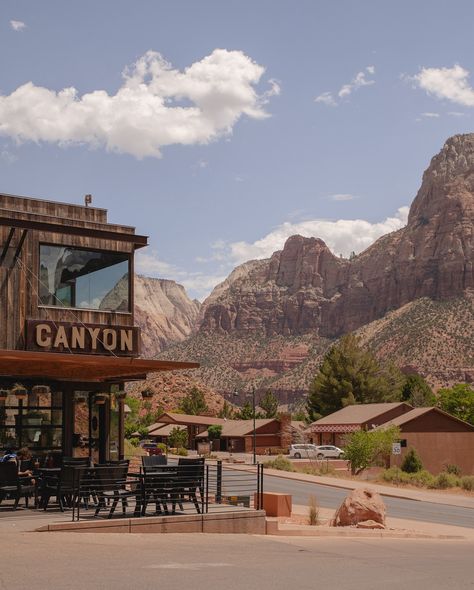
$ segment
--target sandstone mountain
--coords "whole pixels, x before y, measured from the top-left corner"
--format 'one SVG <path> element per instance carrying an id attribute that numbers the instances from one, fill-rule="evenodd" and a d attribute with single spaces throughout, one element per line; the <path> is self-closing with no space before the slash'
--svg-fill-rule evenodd
<path id="1" fill-rule="evenodd" d="M 248 262 L 236 268 L 202 305 L 200 329 L 186 341 L 163 353 L 169 358 L 198 360 L 203 367 L 195 374 L 222 393 L 255 385 L 261 390 L 269 387 L 280 393 L 281 402 L 293 402 L 305 392 L 324 352 L 334 339 L 350 331 L 358 331 L 367 344 L 373 346 L 379 355 L 425 374 L 435 386 L 474 377 L 474 356 L 472 335 L 474 328 L 474 133 L 450 138 L 425 172 L 421 187 L 411 207 L 407 227 L 381 238 L 359 255 L 350 260 L 334 256 L 321 239 L 291 236 L 281 251 L 276 252 L 268 259 Z"/>
<path id="2" fill-rule="evenodd" d="M 135 278 L 135 322 L 142 330 L 142 339 L 141 356 L 149 358 L 153 357 L 166 346 L 183 340 L 190 335 L 198 317 L 201 304 L 196 300 L 190 300 L 185 291 L 184 287 L 171 280 L 151 278 L 138 275 Z"/>
<path id="3" fill-rule="evenodd" d="M 321 239 L 293 236 L 288 239 L 282 251 L 275 252 L 270 259 L 246 263 L 233 272 L 224 285 L 219 286 L 204 304 L 201 332 L 248 334 L 255 331 L 268 336 L 278 335 L 298 335 L 315 332 L 326 337 L 335 337 L 356 329 L 420 297 L 429 297 L 436 300 L 463 295 L 469 289 L 474 289 L 474 134 L 451 137 L 424 174 L 421 187 L 411 207 L 407 227 L 381 238 L 365 251 L 351 260 L 335 257 Z"/>

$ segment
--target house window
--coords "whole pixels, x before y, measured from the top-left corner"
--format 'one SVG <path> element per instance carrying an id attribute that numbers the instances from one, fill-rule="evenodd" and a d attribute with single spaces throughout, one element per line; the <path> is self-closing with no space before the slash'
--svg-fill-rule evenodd
<path id="1" fill-rule="evenodd" d="M 40 244 L 39 292 L 41 305 L 108 311 L 119 311 L 130 312 L 129 290 L 129 255 L 125 253 L 94 251 L 70 247 Z"/>

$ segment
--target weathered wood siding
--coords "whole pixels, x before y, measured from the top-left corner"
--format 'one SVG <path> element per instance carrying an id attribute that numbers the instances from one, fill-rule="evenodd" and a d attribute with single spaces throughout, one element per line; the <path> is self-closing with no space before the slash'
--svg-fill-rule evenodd
<path id="1" fill-rule="evenodd" d="M 79 322 L 112 325 L 132 326 L 134 322 L 133 313 L 133 279 L 130 295 L 132 313 L 85 310 L 75 309 L 71 310 L 52 307 L 39 307 L 39 244 L 44 243 L 128 253 L 132 255 L 132 261 L 130 270 L 133 277 L 133 243 L 115 240 L 29 230 L 20 253 L 20 261 L 12 266 L 12 259 L 19 243 L 23 230 L 16 229 L 8 254 L 0 268 L 0 349 L 25 349 L 25 319 L 45 319 L 55 321 Z M 106 210 L 4 195 L 0 195 L 0 216 L 6 218 L 51 222 L 66 226 L 82 227 L 92 229 L 115 231 L 126 234 L 134 234 L 134 228 L 107 223 Z M 6 242 L 10 230 L 9 226 L 0 226 L 0 252 Z"/>

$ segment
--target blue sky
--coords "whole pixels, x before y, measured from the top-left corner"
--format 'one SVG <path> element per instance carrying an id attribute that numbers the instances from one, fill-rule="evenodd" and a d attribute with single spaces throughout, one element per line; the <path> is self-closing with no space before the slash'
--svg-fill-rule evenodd
<path id="1" fill-rule="evenodd" d="M 109 208 L 109 220 L 132 225 L 150 237 L 150 247 L 138 257 L 138 269 L 148 275 L 174 279 L 185 285 L 191 296 L 203 297 L 242 260 L 271 255 L 292 232 L 322 237 L 337 255 L 361 250 L 382 234 L 402 226 L 427 164 L 451 134 L 471 132 L 474 101 L 473 3 L 469 1 L 302 1 L 265 0 L 163 1 L 84 0 L 80 2 L 0 0 L 0 192 L 82 203 L 85 193 L 93 193 L 95 206 Z"/>

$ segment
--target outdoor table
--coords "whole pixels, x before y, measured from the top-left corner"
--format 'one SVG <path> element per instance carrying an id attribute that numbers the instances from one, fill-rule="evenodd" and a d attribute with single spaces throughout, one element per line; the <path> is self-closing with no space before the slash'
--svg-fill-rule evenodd
<path id="1" fill-rule="evenodd" d="M 174 483 L 178 474 L 178 466 L 174 465 L 160 465 L 146 469 L 142 476 L 142 498 L 141 513 L 143 517 L 146 512 L 147 503 L 154 502 L 156 507 L 156 512 L 162 512 L 158 508 L 161 503 L 165 514 L 169 514 L 167 503 L 170 499 L 173 504 L 173 513 L 175 508 L 176 500 L 173 494 L 175 486 Z"/>
<path id="2" fill-rule="evenodd" d="M 60 467 L 49 468 L 43 467 L 33 469 L 33 476 L 32 476 L 35 480 L 34 503 L 34 507 L 37 508 L 39 507 L 39 498 L 41 491 L 43 487 L 44 481 L 48 477 L 57 479 L 60 475 L 61 469 Z"/>

